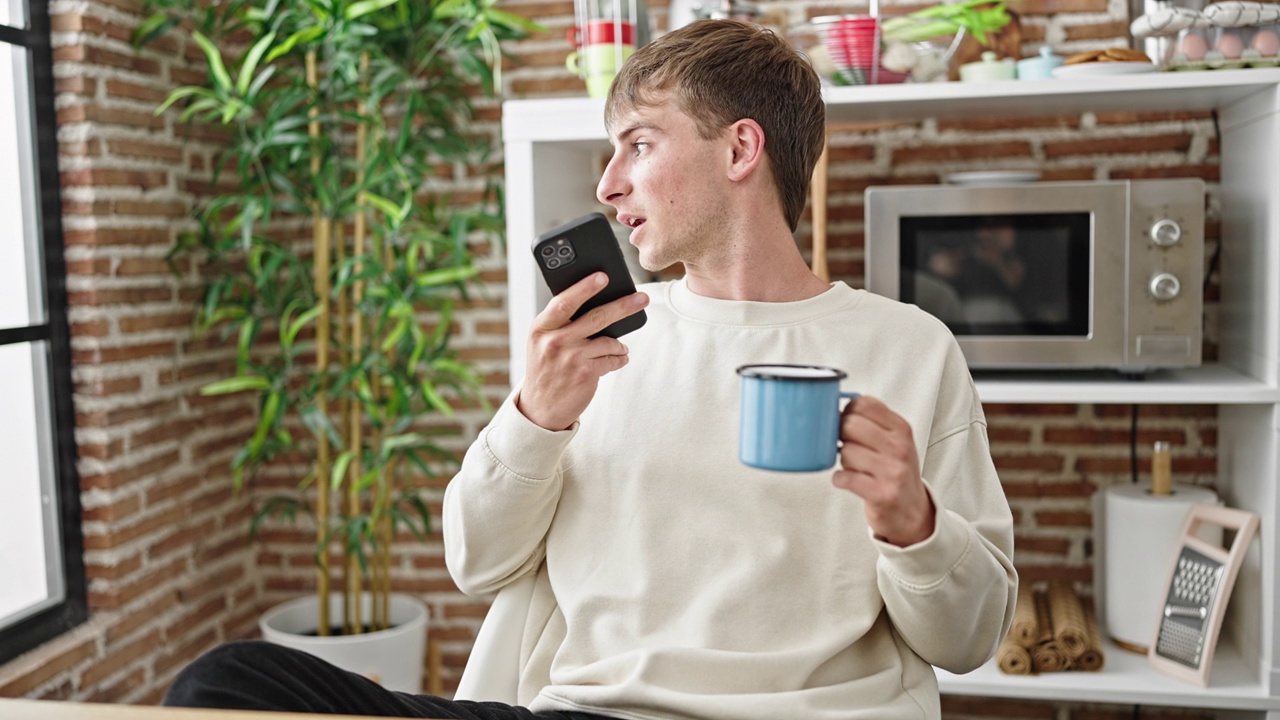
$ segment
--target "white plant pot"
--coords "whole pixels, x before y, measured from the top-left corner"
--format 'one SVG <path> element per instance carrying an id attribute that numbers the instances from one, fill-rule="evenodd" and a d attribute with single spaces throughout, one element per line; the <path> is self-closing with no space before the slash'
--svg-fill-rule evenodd
<path id="1" fill-rule="evenodd" d="M 309 653 L 344 669 L 369 677 L 388 689 L 414 693 L 421 693 L 427 633 L 428 609 L 417 599 L 407 595 L 393 594 L 390 599 L 390 629 L 360 635 L 319 637 L 315 635 L 318 615 L 318 599 L 314 594 L 277 604 L 260 617 L 259 626 L 267 641 Z M 330 595 L 329 614 L 331 626 L 341 626 L 343 605 L 339 593 Z M 361 603 L 363 621 L 368 624 L 371 612 L 370 596 L 366 592 Z"/>

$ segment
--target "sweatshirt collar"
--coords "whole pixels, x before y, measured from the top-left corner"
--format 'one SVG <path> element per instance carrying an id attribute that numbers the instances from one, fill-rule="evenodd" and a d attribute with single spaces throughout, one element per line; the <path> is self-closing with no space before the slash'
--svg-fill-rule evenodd
<path id="1" fill-rule="evenodd" d="M 813 297 L 793 302 L 765 302 L 716 299 L 698 295 L 689 289 L 683 278 L 668 285 L 668 299 L 671 307 L 676 314 L 695 321 L 724 325 L 758 327 L 783 326 L 801 323 L 833 312 L 859 302 L 859 292 L 839 281 L 831 284 L 826 291 Z"/>

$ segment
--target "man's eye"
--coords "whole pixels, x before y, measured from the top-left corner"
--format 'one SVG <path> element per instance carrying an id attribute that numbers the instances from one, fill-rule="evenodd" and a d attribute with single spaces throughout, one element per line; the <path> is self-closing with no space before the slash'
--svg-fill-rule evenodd
<path id="1" fill-rule="evenodd" d="M 650 145 L 646 142 L 633 142 L 632 145 L 636 155 L 642 154 Z"/>

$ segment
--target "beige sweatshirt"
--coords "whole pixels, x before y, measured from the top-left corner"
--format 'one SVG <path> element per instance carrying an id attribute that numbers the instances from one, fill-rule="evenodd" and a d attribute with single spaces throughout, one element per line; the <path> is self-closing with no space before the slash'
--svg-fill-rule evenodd
<path id="1" fill-rule="evenodd" d="M 651 296 L 648 324 L 627 337 L 630 364 L 602 379 L 597 395 L 574 429 L 551 433 L 531 423 L 508 400 L 476 441 L 446 492 L 443 521 L 448 569 L 464 593 L 486 594 L 529 572 L 540 572 L 541 614 L 526 631 L 520 701 L 534 709 L 580 710 L 618 718 L 731 720 L 937 718 L 941 713 L 932 665 L 963 673 L 989 660 L 1011 621 L 1016 590 L 1011 515 L 990 457 L 983 413 L 958 345 L 942 324 L 918 309 L 836 283 L 820 296 L 791 304 L 726 301 L 697 296 L 680 281 L 641 287 Z M 831 485 L 831 473 L 772 473 L 738 463 L 739 366 L 754 363 L 827 364 L 849 373 L 841 388 L 879 397 L 909 422 L 938 515 L 934 535 L 912 547 L 898 548 L 872 538 L 859 497 Z"/>

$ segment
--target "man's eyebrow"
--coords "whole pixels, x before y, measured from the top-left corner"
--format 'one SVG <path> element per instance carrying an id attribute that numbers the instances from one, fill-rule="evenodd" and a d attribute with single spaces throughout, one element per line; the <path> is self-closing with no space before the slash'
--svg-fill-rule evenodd
<path id="1" fill-rule="evenodd" d="M 644 130 L 657 130 L 656 126 L 643 123 L 637 123 L 626 127 L 621 131 L 617 133 L 615 137 L 617 141 L 625 141 L 627 137 Z"/>

